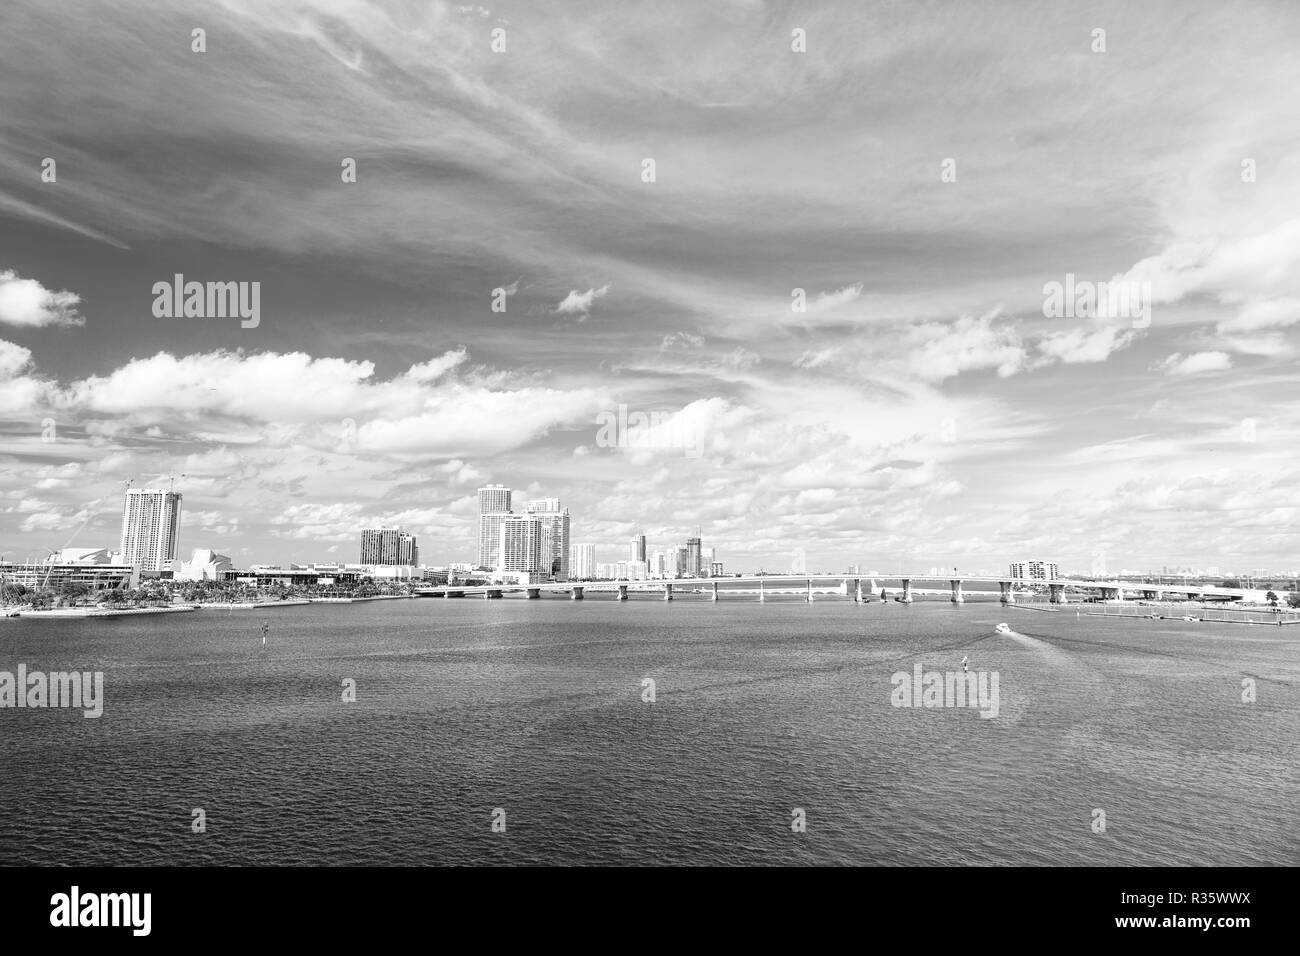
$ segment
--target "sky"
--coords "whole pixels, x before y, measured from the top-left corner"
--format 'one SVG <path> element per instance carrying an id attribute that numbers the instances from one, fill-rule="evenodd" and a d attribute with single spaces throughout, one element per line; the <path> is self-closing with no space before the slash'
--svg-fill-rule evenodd
<path id="1" fill-rule="evenodd" d="M 1300 98 L 1295 97 L 1300 8 L 1288 3 L 488 3 L 333 1 L 169 3 L 9 0 L 0 9 L 0 557 L 24 560 L 64 546 L 117 548 L 123 487 L 176 487 L 185 497 L 179 550 L 213 547 L 239 564 L 357 560 L 361 527 L 399 526 L 416 535 L 427 564 L 474 560 L 477 486 L 502 482 L 520 499 L 556 496 L 572 511 L 572 541 L 596 543 L 598 561 L 625 559 L 632 534 L 646 533 L 652 551 L 699 532 L 729 571 L 807 569 L 1003 569 L 1010 560 L 1054 559 L 1065 569 L 1295 569 L 1300 395 L 1295 368 L 1300 303 Z M 257 322 L 216 315 L 158 316 L 154 286 L 182 281 L 259 283 Z M 1119 283 L 1148 308 L 1049 308 L 1049 288 Z"/>

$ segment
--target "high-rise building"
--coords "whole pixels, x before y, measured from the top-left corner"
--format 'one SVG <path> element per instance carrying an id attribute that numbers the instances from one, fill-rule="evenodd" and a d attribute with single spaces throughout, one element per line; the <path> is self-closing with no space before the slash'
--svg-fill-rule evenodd
<path id="1" fill-rule="evenodd" d="M 502 485 L 497 484 L 479 488 L 477 492 L 479 517 L 477 567 L 487 569 L 497 569 L 500 557 L 499 547 L 501 526 L 505 516 L 511 513 L 512 490 Z"/>
<path id="2" fill-rule="evenodd" d="M 673 572 L 676 577 L 686 577 L 688 569 L 688 549 L 684 546 L 679 546 L 674 549 L 672 562 Z"/>
<path id="3" fill-rule="evenodd" d="M 509 512 L 494 512 L 479 515 L 479 538 L 478 557 L 476 567 L 486 569 L 497 569 L 500 553 L 499 549 L 501 528 L 504 521 L 511 516 Z"/>
<path id="4" fill-rule="evenodd" d="M 500 557 L 496 570 L 500 572 L 540 575 L 546 573 L 542 550 L 542 522 L 535 515 L 504 515 L 501 524 L 498 550 Z"/>
<path id="5" fill-rule="evenodd" d="M 643 534 L 638 534 L 633 537 L 631 549 L 631 560 L 635 561 L 644 562 L 647 560 L 646 553 L 646 536 Z"/>
<path id="6" fill-rule="evenodd" d="M 595 549 L 595 544 L 580 543 L 571 546 L 569 560 L 569 579 L 578 581 L 591 579 L 596 576 Z"/>
<path id="7" fill-rule="evenodd" d="M 688 576 L 696 577 L 701 575 L 703 568 L 703 557 L 700 537 L 691 537 L 686 540 L 686 547 L 687 553 L 686 564 Z"/>
<path id="8" fill-rule="evenodd" d="M 480 514 L 497 513 L 511 513 L 511 506 L 512 490 L 502 485 L 498 484 L 479 488 L 477 492 L 478 498 L 478 510 Z"/>
<path id="9" fill-rule="evenodd" d="M 667 577 L 667 555 L 662 549 L 654 552 L 649 565 L 649 573 L 651 577 L 658 578 L 663 578 Z"/>
<path id="10" fill-rule="evenodd" d="M 359 564 L 368 565 L 418 565 L 418 545 L 415 537 L 396 528 L 362 529 Z"/>
<path id="11" fill-rule="evenodd" d="M 558 581 L 569 580 L 570 520 L 568 509 L 562 508 L 558 498 L 546 498 L 529 501 L 527 506 L 528 514 L 539 519 L 541 523 L 543 565 L 539 570 Z"/>
<path id="12" fill-rule="evenodd" d="M 1036 580 L 1046 581 L 1059 579 L 1059 566 L 1056 562 L 1033 561 L 1012 562 L 1009 567 L 1010 576 L 1017 579 Z"/>
<path id="13" fill-rule="evenodd" d="M 121 561 L 141 571 L 158 571 L 163 569 L 163 563 L 175 560 L 177 544 L 182 495 L 173 491 L 142 489 L 129 489 L 125 494 L 121 534 Z"/>

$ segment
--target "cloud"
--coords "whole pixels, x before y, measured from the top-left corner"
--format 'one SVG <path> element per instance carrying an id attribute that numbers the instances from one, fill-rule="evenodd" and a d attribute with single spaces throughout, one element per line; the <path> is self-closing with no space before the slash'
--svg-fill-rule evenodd
<path id="1" fill-rule="evenodd" d="M 1221 332 L 1251 332 L 1269 328 L 1290 326 L 1300 320 L 1300 299 L 1292 298 L 1283 298 L 1270 300 L 1258 300 L 1250 302 L 1243 306 L 1235 317 L 1219 322 L 1217 328 Z"/>
<path id="2" fill-rule="evenodd" d="M 839 354 L 842 349 L 838 346 L 829 346 L 821 349 L 805 351 L 795 358 L 792 363 L 795 368 L 810 369 L 821 367 L 831 363 Z"/>
<path id="3" fill-rule="evenodd" d="M 914 326 L 907 331 L 906 340 L 912 351 L 908 360 L 911 371 L 925 381 L 940 382 L 966 371 L 993 368 L 1001 378 L 1013 375 L 1025 365 L 1028 355 L 1016 330 L 1008 326 L 994 327 L 995 312 L 977 318 L 965 316 L 950 324 L 928 323 Z"/>
<path id="4" fill-rule="evenodd" d="M 557 314 L 579 315 L 579 321 L 585 320 L 595 300 L 606 295 L 611 285 L 607 284 L 599 288 L 592 288 L 583 293 L 573 290 L 558 304 L 554 311 Z"/>
<path id="5" fill-rule="evenodd" d="M 834 310 L 859 298 L 865 286 L 861 281 L 852 285 L 846 286 L 832 292 L 820 292 L 814 299 L 807 303 L 807 312 L 818 313 Z"/>
<path id="6" fill-rule="evenodd" d="M 1111 354 L 1128 346 L 1134 339 L 1136 334 L 1132 331 L 1109 326 L 1094 330 L 1078 329 L 1049 335 L 1037 341 L 1035 346 L 1043 358 L 1036 366 L 1056 360 L 1069 364 L 1104 362 Z"/>
<path id="7" fill-rule="evenodd" d="M 11 342 L 0 340 L 0 377 L 8 378 L 12 377 L 30 365 L 32 354 L 30 350 Z"/>
<path id="8" fill-rule="evenodd" d="M 1201 372 L 1226 370 L 1232 367 L 1231 357 L 1228 353 L 1220 351 L 1208 351 L 1195 353 L 1185 356 L 1180 353 L 1174 353 L 1151 367 L 1155 371 L 1162 371 L 1171 376 L 1182 376 L 1196 374 Z"/>
<path id="9" fill-rule="evenodd" d="M 704 344 L 705 340 L 704 336 L 683 331 L 678 331 L 664 336 L 660 346 L 660 352 L 666 352 L 671 350 L 696 348 Z"/>
<path id="10" fill-rule="evenodd" d="M 86 322 L 76 308 L 82 299 L 73 292 L 46 290 L 37 280 L 20 278 L 13 270 L 2 270 L 0 274 L 0 323 L 23 327 L 66 326 L 81 326 Z"/>

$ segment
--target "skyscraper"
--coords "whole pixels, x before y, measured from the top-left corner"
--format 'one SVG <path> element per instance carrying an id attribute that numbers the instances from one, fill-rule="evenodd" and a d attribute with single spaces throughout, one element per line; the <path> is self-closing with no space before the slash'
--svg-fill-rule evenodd
<path id="1" fill-rule="evenodd" d="M 363 529 L 361 535 L 360 563 L 370 565 L 418 565 L 418 547 L 415 537 L 397 528 Z"/>
<path id="2" fill-rule="evenodd" d="M 595 544 L 580 543 L 571 546 L 569 561 L 569 579 L 574 580 L 589 580 L 596 576 L 595 549 Z"/>
<path id="3" fill-rule="evenodd" d="M 511 513 L 511 490 L 501 484 L 478 488 L 479 531 L 478 548 L 476 568 L 496 569 L 499 563 L 500 529 L 505 516 Z"/>
<path id="4" fill-rule="evenodd" d="M 499 553 L 500 533 L 503 522 L 512 515 L 507 512 L 480 513 L 479 520 L 479 539 L 478 556 L 476 567 L 488 569 L 496 569 L 499 563 Z"/>
<path id="5" fill-rule="evenodd" d="M 653 555 L 649 565 L 649 570 L 650 576 L 658 578 L 664 578 L 668 576 L 667 557 L 666 553 L 662 550 L 657 550 Z"/>
<path id="6" fill-rule="evenodd" d="M 499 562 L 496 570 L 500 572 L 516 573 L 541 576 L 545 574 L 545 564 L 542 549 L 542 521 L 534 515 L 508 515 L 503 517 L 500 529 Z"/>
<path id="7" fill-rule="evenodd" d="M 484 487 L 478 489 L 478 509 L 480 514 L 495 513 L 509 513 L 511 509 L 512 490 L 498 484 Z"/>
<path id="8" fill-rule="evenodd" d="M 631 560 L 635 561 L 644 562 L 647 560 L 646 547 L 646 536 L 643 534 L 638 534 L 633 537 L 631 552 Z"/>
<path id="9" fill-rule="evenodd" d="M 686 568 L 688 576 L 695 577 L 700 575 L 703 569 L 703 557 L 700 537 L 691 537 L 686 540 Z"/>
<path id="10" fill-rule="evenodd" d="M 547 498 L 528 501 L 528 514 L 539 519 L 542 533 L 541 550 L 543 561 L 539 569 L 546 577 L 553 577 L 558 581 L 567 581 L 570 573 L 569 560 L 570 515 L 567 509 L 562 508 L 558 498 Z"/>
<path id="11" fill-rule="evenodd" d="M 121 562 L 143 571 L 160 571 L 164 562 L 175 560 L 182 495 L 178 492 L 146 489 L 129 489 L 125 494 L 121 536 Z"/>

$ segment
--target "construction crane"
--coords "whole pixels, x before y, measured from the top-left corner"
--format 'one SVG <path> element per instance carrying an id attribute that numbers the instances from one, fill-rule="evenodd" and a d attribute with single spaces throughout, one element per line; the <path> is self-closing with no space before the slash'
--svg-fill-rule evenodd
<path id="1" fill-rule="evenodd" d="M 90 506 L 91 512 L 83 523 L 70 537 L 59 551 L 50 551 L 47 557 L 47 572 L 42 584 L 42 590 L 48 588 L 48 582 L 54 565 L 53 556 L 69 547 L 73 541 L 90 522 L 95 517 L 94 508 L 103 501 L 102 497 L 92 502 Z M 129 478 L 124 483 L 124 494 L 134 482 L 134 478 Z"/>

